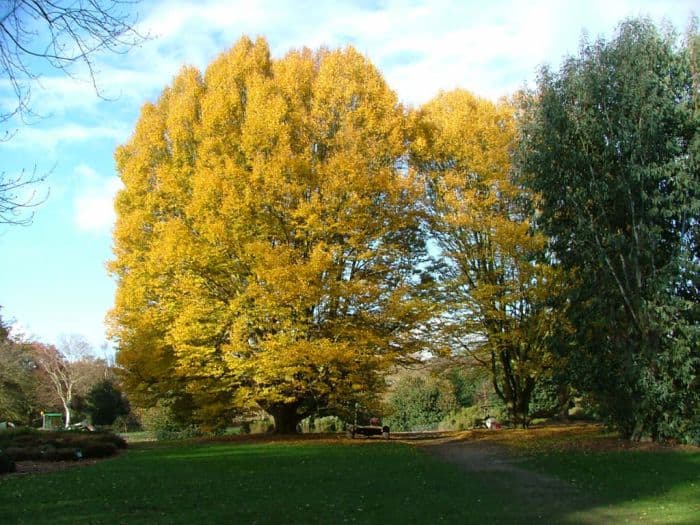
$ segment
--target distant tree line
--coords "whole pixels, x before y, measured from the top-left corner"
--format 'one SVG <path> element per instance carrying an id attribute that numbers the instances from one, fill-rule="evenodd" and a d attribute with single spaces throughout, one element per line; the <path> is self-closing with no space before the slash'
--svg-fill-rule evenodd
<path id="1" fill-rule="evenodd" d="M 7 421 L 22 425 L 41 426 L 43 413 L 61 413 L 64 427 L 68 428 L 73 423 L 83 421 L 97 425 L 110 425 L 118 416 L 127 414 L 130 409 L 126 399 L 117 385 L 118 381 L 111 366 L 103 359 L 95 357 L 90 346 L 82 337 L 74 335 L 63 338 L 58 347 L 21 338 L 11 338 L 9 327 L 0 317 L 0 421 Z"/>

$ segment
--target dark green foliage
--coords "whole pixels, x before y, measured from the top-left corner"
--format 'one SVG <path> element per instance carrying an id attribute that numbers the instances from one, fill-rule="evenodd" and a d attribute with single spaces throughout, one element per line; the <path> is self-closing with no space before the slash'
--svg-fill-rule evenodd
<path id="1" fill-rule="evenodd" d="M 41 452 L 40 456 L 36 458 L 30 458 L 46 461 L 69 461 L 78 460 L 88 456 L 83 453 L 81 449 L 73 447 L 63 447 L 59 448 L 49 447 L 44 447 Z M 101 456 L 91 456 L 94 457 L 103 457 Z"/>
<path id="2" fill-rule="evenodd" d="M 138 418 L 133 412 L 129 412 L 128 414 L 117 416 L 112 424 L 112 430 L 115 432 L 132 432 L 141 431 L 142 429 L 141 421 Z"/>
<path id="3" fill-rule="evenodd" d="M 97 441 L 86 443 L 81 447 L 84 458 L 97 458 L 108 457 L 116 454 L 118 447 L 114 443 Z"/>
<path id="4" fill-rule="evenodd" d="M 35 371 L 36 366 L 29 351 L 28 345 L 16 343 L 9 338 L 9 326 L 0 318 L 0 421 L 11 421 L 25 423 L 29 422 L 35 409 L 36 385 Z"/>
<path id="5" fill-rule="evenodd" d="M 42 458 L 42 447 L 36 446 L 10 446 L 5 451 L 7 455 L 15 461 L 33 460 L 37 460 Z"/>
<path id="6" fill-rule="evenodd" d="M 571 400 L 568 386 L 560 384 L 550 377 L 540 379 L 534 388 L 530 404 L 530 410 L 533 418 L 551 418 L 560 416 L 564 417 L 568 416 L 568 410 Z"/>
<path id="7" fill-rule="evenodd" d="M 14 461 L 10 457 L 6 452 L 0 451 L 0 474 L 7 473 L 11 473 L 16 471 L 16 466 Z"/>
<path id="8" fill-rule="evenodd" d="M 114 384 L 111 380 L 105 379 L 95 384 L 88 393 L 86 397 L 87 412 L 90 414 L 91 420 L 94 425 L 111 425 L 117 417 L 126 415 L 129 411 L 129 406 L 121 391 Z"/>
<path id="9" fill-rule="evenodd" d="M 481 376 L 471 371 L 459 367 L 455 367 L 447 370 L 442 376 L 453 385 L 456 403 L 461 407 L 467 407 L 475 404 L 477 388 L 483 381 Z"/>
<path id="10" fill-rule="evenodd" d="M 4 450 L 9 457 L 15 461 L 31 460 L 46 461 L 75 460 L 83 458 L 97 458 L 113 455 L 119 449 L 125 449 L 127 445 L 125 440 L 119 436 L 105 432 L 80 432 L 60 431 L 56 432 L 22 429 L 22 430 L 3 432 L 0 436 L 0 448 Z M 75 453 L 79 450 L 80 454 Z"/>
<path id="11" fill-rule="evenodd" d="M 399 380 L 388 401 L 389 416 L 383 421 L 394 431 L 411 431 L 435 429 L 443 418 L 458 407 L 453 384 L 448 381 L 431 377 L 426 378 L 409 376 Z"/>
<path id="12" fill-rule="evenodd" d="M 579 56 L 568 58 L 557 73 L 545 69 L 540 76 L 537 94 L 528 100 L 523 112 L 520 164 L 528 184 L 541 195 L 539 225 L 551 238 L 552 258 L 570 273 L 570 286 L 557 305 L 565 310 L 574 332 L 570 345 L 561 346 L 569 366 L 567 373 L 576 387 L 591 394 L 605 419 L 629 438 L 678 439 L 691 442 L 700 440 L 696 432 L 700 415 L 700 338 L 697 277 L 700 269 L 697 247 L 700 209 L 700 178 L 699 174 L 700 130 L 696 79 L 698 68 L 689 45 L 677 46 L 675 36 L 661 33 L 648 20 L 630 20 L 621 24 L 613 41 L 583 42 Z M 688 42 L 698 42 L 694 29 Z"/>

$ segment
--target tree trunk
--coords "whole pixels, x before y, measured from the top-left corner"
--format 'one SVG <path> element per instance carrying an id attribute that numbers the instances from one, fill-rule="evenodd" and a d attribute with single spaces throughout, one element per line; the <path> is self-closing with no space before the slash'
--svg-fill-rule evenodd
<path id="1" fill-rule="evenodd" d="M 562 384 L 559 388 L 558 397 L 559 411 L 558 415 L 558 419 L 563 422 L 569 422 L 569 414 L 570 392 L 569 386 L 566 384 Z"/>
<path id="2" fill-rule="evenodd" d="M 65 417 L 65 425 L 64 425 L 66 429 L 69 428 L 71 421 L 70 410 L 69 403 L 64 402 L 62 403 L 63 405 Z"/>
<path id="3" fill-rule="evenodd" d="M 526 399 L 523 392 L 519 397 L 513 401 L 512 405 L 513 409 L 512 410 L 513 422 L 522 428 L 528 428 L 530 420 L 529 415 L 529 395 Z"/>
<path id="4" fill-rule="evenodd" d="M 273 417 L 275 424 L 275 434 L 294 434 L 298 433 L 297 426 L 305 416 L 298 413 L 299 402 L 288 404 L 279 403 L 270 405 L 264 409 Z"/>

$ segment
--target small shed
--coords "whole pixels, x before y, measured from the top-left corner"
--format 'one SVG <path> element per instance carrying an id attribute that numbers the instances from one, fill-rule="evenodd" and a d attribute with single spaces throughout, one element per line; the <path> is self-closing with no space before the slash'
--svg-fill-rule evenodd
<path id="1" fill-rule="evenodd" d="M 42 413 L 42 430 L 55 430 L 63 428 L 63 417 L 61 413 Z"/>

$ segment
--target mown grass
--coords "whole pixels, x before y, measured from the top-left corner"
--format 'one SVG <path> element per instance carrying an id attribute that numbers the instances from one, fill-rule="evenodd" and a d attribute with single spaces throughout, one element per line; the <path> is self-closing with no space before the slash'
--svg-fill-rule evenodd
<path id="1" fill-rule="evenodd" d="M 621 451 L 557 451 L 549 453 L 540 453 L 527 460 L 525 464 L 531 468 L 563 479 L 591 495 L 600 504 L 583 512 L 574 513 L 571 518 L 573 522 L 602 513 L 615 523 L 628 523 L 694 525 L 700 524 L 700 452 L 664 450 L 625 450 Z"/>
<path id="2" fill-rule="evenodd" d="M 504 445 L 510 453 L 525 459 L 521 465 L 532 470 L 559 478 L 587 494 L 593 504 L 580 508 L 573 507 L 566 521 L 573 523 L 628 523 L 694 525 L 700 524 L 700 450 L 696 447 L 674 447 L 649 443 L 631 443 L 595 424 L 548 426 L 526 430 L 513 430 L 501 433 L 478 433 L 469 437 L 473 439 L 484 439 Z"/>
<path id="3" fill-rule="evenodd" d="M 0 481 L 0 506 L 3 510 L 3 523 L 24 524 L 157 524 L 232 523 L 237 524 L 432 523 L 481 523 L 477 516 L 500 504 L 501 497 L 475 479 L 467 479 L 454 467 L 438 463 L 411 446 L 388 443 L 349 445 L 302 443 L 266 444 L 216 444 L 176 446 L 135 450 L 93 466 L 48 474 L 14 477 Z M 511 503 L 499 514 L 513 523 L 529 523 L 519 515 L 519 506 Z"/>
<path id="4" fill-rule="evenodd" d="M 15 524 L 281 524 L 327 524 L 360 523 L 366 524 L 485 523 L 647 523 L 697 524 L 699 495 L 697 478 L 700 453 L 616 452 L 562 451 L 555 446 L 530 451 L 526 465 L 571 481 L 591 496 L 570 501 L 552 497 L 552 501 L 529 501 L 510 489 L 511 480 L 495 473 L 468 474 L 456 466 L 442 463 L 412 445 L 377 440 L 322 442 L 307 441 L 260 443 L 177 443 L 137 445 L 121 455 L 87 467 L 36 475 L 0 477 L 0 504 L 2 523 Z M 644 483 L 630 479 L 649 478 Z"/>

